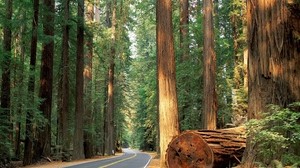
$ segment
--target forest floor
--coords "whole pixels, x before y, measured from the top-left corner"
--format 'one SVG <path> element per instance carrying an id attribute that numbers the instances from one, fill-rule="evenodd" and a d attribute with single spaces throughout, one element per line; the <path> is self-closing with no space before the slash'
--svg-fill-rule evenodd
<path id="1" fill-rule="evenodd" d="M 33 165 L 25 166 L 19 166 L 22 165 L 22 162 L 16 162 L 15 165 L 18 168 L 63 168 L 63 167 L 75 165 L 85 163 L 99 160 L 111 157 L 112 156 L 107 156 L 97 156 L 91 159 L 87 159 L 75 161 L 68 162 L 56 161 L 49 162 L 47 161 L 40 162 Z M 154 152 L 145 152 L 152 156 L 152 159 L 150 163 L 147 168 L 158 168 L 159 166 L 159 158 L 158 158 L 156 153 Z M 112 157 L 116 157 L 122 155 L 122 153 L 117 153 L 116 156 L 113 156 Z"/>

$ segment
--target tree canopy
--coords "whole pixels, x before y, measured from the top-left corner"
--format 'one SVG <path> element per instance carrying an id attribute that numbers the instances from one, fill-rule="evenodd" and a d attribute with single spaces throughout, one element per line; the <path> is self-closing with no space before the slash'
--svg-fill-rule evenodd
<path id="1" fill-rule="evenodd" d="M 261 129 L 288 122 L 280 119 L 294 117 L 290 128 L 298 130 L 299 108 L 289 105 L 300 100 L 299 39 L 299 1 L 295 0 L 262 1 L 254 0 L 234 0 L 230 1 L 212 0 L 136 0 L 21 0 L 1 0 L 0 5 L 0 106 L 0 167 L 8 167 L 12 160 L 22 160 L 25 166 L 43 159 L 64 160 L 90 158 L 96 155 L 113 155 L 124 147 L 133 147 L 143 150 L 158 151 L 163 150 L 173 136 L 186 130 L 211 129 L 218 129 L 243 125 L 248 119 L 258 119 L 250 122 L 251 127 L 258 129 L 249 131 L 260 136 L 252 141 L 260 144 L 264 141 Z M 266 137 L 283 134 L 275 143 L 296 142 L 284 148 L 294 156 L 283 155 L 282 164 L 290 165 L 298 159 L 300 151 L 294 148 L 300 143 L 295 134 L 286 126 L 267 133 Z M 278 159 L 276 152 L 279 148 L 272 148 L 273 157 L 259 160 L 262 164 L 270 165 L 273 159 Z M 247 143 L 247 153 L 263 157 L 268 153 L 264 151 L 256 153 L 251 143 Z M 275 113 L 264 119 L 266 112 L 270 113 L 269 103 Z M 167 125 L 175 130 L 165 137 Z M 249 158 L 254 163 L 256 158 Z M 166 140 L 162 146 L 162 139 Z"/>

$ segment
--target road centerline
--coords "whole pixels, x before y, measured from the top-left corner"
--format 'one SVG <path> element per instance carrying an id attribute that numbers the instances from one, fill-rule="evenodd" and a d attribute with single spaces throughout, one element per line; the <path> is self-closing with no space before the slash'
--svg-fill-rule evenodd
<path id="1" fill-rule="evenodd" d="M 134 153 L 134 155 L 130 157 L 122 159 L 123 160 L 119 160 L 106 165 L 98 167 L 99 168 L 106 168 L 113 165 L 123 162 L 127 160 L 129 160 L 135 158 L 137 155 L 137 153 Z"/>

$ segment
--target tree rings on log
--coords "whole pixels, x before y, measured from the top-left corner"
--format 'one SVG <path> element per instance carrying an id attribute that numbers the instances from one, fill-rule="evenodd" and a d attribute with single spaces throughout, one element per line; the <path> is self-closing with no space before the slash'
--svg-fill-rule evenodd
<path id="1" fill-rule="evenodd" d="M 209 167 L 218 168 L 229 167 L 236 164 L 239 164 L 240 160 L 242 157 L 246 144 L 245 128 L 241 126 L 227 129 L 209 130 L 194 130 L 186 131 L 176 137 L 171 141 L 167 150 L 166 159 L 168 168 L 211 168 Z"/>
<path id="2" fill-rule="evenodd" d="M 206 142 L 207 141 L 203 140 L 199 134 L 197 134 L 193 131 L 185 131 L 185 132 L 181 134 L 175 138 L 171 141 L 167 150 L 166 156 L 167 166 L 170 168 L 212 168 L 214 160 L 214 155 L 212 150 Z"/>

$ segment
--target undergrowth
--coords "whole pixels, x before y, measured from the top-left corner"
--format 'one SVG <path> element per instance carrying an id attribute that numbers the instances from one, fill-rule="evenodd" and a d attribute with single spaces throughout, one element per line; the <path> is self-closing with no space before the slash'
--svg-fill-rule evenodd
<path id="1" fill-rule="evenodd" d="M 293 167 L 300 167 L 300 102 L 297 102 L 290 105 L 286 108 L 282 108 L 276 105 L 268 105 L 268 111 L 264 113 L 262 119 L 252 119 L 246 124 L 248 132 L 247 133 L 251 138 L 251 142 L 254 147 L 256 156 L 255 155 L 255 160 L 260 167 L 283 167 L 289 165 L 293 165 Z"/>

